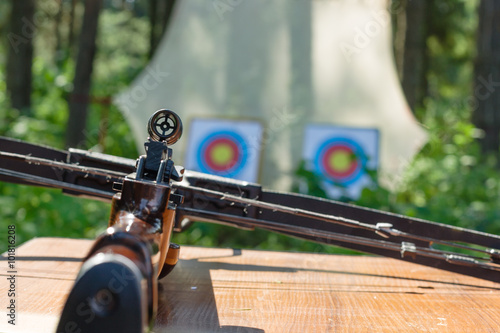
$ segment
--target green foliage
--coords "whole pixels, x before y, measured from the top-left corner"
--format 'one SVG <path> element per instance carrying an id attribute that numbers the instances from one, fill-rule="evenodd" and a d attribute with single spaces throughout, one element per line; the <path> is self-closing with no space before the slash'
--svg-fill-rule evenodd
<path id="1" fill-rule="evenodd" d="M 292 185 L 292 191 L 299 193 L 306 193 L 310 195 L 323 198 L 328 198 L 325 190 L 321 184 L 321 176 L 312 171 L 308 170 L 305 161 L 301 161 L 295 173 L 297 181 Z"/>
<path id="2" fill-rule="evenodd" d="M 467 116 L 467 112 L 457 112 L 442 102 L 428 102 L 427 106 L 429 115 L 426 119 L 426 123 L 430 137 L 428 143 L 417 156 L 408 167 L 398 191 L 392 194 L 382 190 L 366 190 L 358 203 L 371 206 L 381 205 L 386 209 L 399 213 L 440 222 L 492 233 L 500 233 L 499 185 L 500 179 L 494 157 L 486 158 L 482 156 L 476 139 L 481 136 L 481 132 L 472 125 Z"/>
<path id="3" fill-rule="evenodd" d="M 54 190 L 10 184 L 0 182 L 0 234 L 7 230 L 8 224 L 16 224 L 17 240 L 18 244 L 34 237 L 57 237 L 94 238 L 106 228 L 109 215 L 109 204 L 91 200 L 66 196 L 59 190 Z M 32 108 L 28 117 L 9 107 L 4 78 L 5 59 L 0 57 L 0 135 L 6 136 L 58 148 L 64 148 L 65 129 L 68 113 L 67 101 L 71 90 L 74 64 L 70 58 L 59 69 L 49 56 L 46 48 L 36 53 L 33 65 L 33 79 Z M 147 43 L 139 43 L 141 36 L 147 36 L 147 21 L 143 18 L 133 18 L 129 12 L 112 12 L 105 10 L 101 18 L 101 28 L 100 43 L 104 43 L 98 53 L 92 92 L 97 102 L 116 93 L 129 84 L 144 65 L 146 60 L 143 55 L 147 54 Z M 137 158 L 138 153 L 128 125 L 116 107 L 107 104 L 93 103 L 90 108 L 87 137 L 87 147 L 114 155 L 132 158 Z M 122 43 L 128 50 L 120 55 L 115 54 Z M 39 38 L 43 38 L 44 30 L 49 27 L 41 24 Z M 6 249 L 6 242 L 0 242 L 0 252 Z M 98 139 L 102 130 L 106 133 L 104 140 Z"/>
<path id="4" fill-rule="evenodd" d="M 476 50 L 477 10 L 478 1 L 456 0 L 429 1 L 429 14 L 428 26 L 427 49 L 427 62 L 428 100 L 439 100 L 443 102 L 442 106 L 449 110 L 451 101 L 464 103 L 463 96 L 468 96 L 471 90 L 474 58 Z M 427 112 L 427 107 L 415 111 L 418 119 L 423 120 Z M 452 109 L 456 112 L 471 112 L 465 107 Z M 467 115 L 462 115 L 463 119 L 467 119 Z"/>

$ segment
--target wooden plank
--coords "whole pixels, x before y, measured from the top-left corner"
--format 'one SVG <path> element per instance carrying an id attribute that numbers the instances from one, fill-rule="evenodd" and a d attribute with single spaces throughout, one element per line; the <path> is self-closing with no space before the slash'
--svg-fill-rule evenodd
<path id="1" fill-rule="evenodd" d="M 0 322 L 0 332 L 55 332 L 56 326 L 66 298 L 73 284 L 83 257 L 91 247 L 93 241 L 85 240 L 54 238 L 34 238 L 16 249 L 16 296 L 17 316 L 15 328 L 7 322 L 5 314 Z M 7 293 L 9 288 L 6 279 L 8 268 L 4 253 L 0 262 L 0 278 L 2 282 L 0 286 L 0 304 L 3 309 L 9 300 Z"/>
<path id="2" fill-rule="evenodd" d="M 478 331 L 487 332 L 500 332 L 500 285 L 495 283 L 386 258 L 366 256 L 352 256 L 226 249 L 211 249 L 195 247 L 181 247 L 181 261 L 171 274 L 161 281 L 159 288 L 160 294 L 159 311 L 154 332 L 350 332 L 355 331 L 436 332 Z M 17 284 L 18 324 L 14 329 L 5 318 L 0 322 L 0 332 L 54 332 L 60 312 L 80 266 L 80 261 L 91 245 L 93 241 L 52 238 L 41 238 L 32 240 L 19 247 L 17 253 Z M 1 261 L 0 272 L 3 277 L 0 286 L 0 304 L 7 304 L 6 261 Z"/>

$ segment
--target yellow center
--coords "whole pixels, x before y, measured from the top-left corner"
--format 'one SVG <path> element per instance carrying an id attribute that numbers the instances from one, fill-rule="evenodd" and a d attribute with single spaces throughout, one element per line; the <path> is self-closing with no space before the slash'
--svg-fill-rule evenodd
<path id="1" fill-rule="evenodd" d="M 331 168 L 336 171 L 339 172 L 343 172 L 349 169 L 350 166 L 352 161 L 352 154 L 348 152 L 344 151 L 338 151 L 333 153 L 330 157 L 328 162 Z"/>
<path id="2" fill-rule="evenodd" d="M 213 148 L 210 155 L 212 160 L 214 164 L 219 165 L 224 165 L 228 164 L 232 161 L 234 157 L 234 153 L 233 150 L 230 145 L 222 143 Z"/>

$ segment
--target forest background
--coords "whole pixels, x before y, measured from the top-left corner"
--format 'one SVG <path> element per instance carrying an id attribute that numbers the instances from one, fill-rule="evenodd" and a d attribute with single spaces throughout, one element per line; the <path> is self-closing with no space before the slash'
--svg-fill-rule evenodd
<path id="1" fill-rule="evenodd" d="M 419 122 L 427 129 L 430 139 L 407 168 L 397 189 L 390 191 L 380 186 L 365 190 L 355 204 L 492 233 L 500 234 L 500 0 L 393 0 L 388 3 L 393 23 L 394 56 L 404 92 L 410 106 Z M 169 0 L 11 0 L 0 2 L 0 135 L 61 148 L 76 146 L 135 159 L 138 155 L 129 127 L 109 98 L 128 86 L 147 64 L 168 26 L 176 1 Z M 106 228 L 110 205 L 101 202 L 61 195 L 60 191 L 0 183 L 0 233 L 6 232 L 8 225 L 15 224 L 18 244 L 34 237 L 59 237 L 94 238 Z M 346 252 L 337 248 L 310 243 L 259 230 L 251 233 L 222 226 L 196 223 L 189 231 L 172 236 L 175 243 L 205 246 L 322 252 Z M 309 194 L 325 196 L 315 176 L 297 167 L 296 181 L 308 183 Z M 229 4 L 226 0 L 211 0 L 214 6 Z M 0 242 L 0 252 L 6 250 L 6 242 Z"/>

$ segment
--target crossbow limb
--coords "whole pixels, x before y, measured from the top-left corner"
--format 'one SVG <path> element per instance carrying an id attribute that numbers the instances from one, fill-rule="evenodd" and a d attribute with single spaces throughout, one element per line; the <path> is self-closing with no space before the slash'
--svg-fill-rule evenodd
<path id="1" fill-rule="evenodd" d="M 77 303 L 68 301 L 66 307 L 75 308 L 89 292 L 94 293 L 94 303 L 110 302 L 119 309 L 113 293 L 107 294 L 105 287 L 91 286 L 93 278 L 104 274 L 98 268 L 104 263 L 126 271 L 129 276 L 137 276 L 137 281 L 146 280 L 147 303 L 140 299 L 142 284 L 135 284 L 128 295 L 133 304 L 147 304 L 147 315 L 140 319 L 139 327 L 151 322 L 154 317 L 156 297 L 156 278 L 168 274 L 177 261 L 179 246 L 169 243 L 170 231 L 182 232 L 194 221 L 217 223 L 247 229 L 259 228 L 320 243 L 338 246 L 442 269 L 500 283 L 500 237 L 485 233 L 304 195 L 269 191 L 256 184 L 186 170 L 173 164 L 170 146 L 181 137 L 182 127 L 179 117 L 170 110 L 158 110 L 150 120 L 148 126 L 150 137 L 145 145 L 147 155 L 134 160 L 75 149 L 64 151 L 0 137 L 0 180 L 17 183 L 57 188 L 68 194 L 79 195 L 113 202 L 108 232 L 100 237 L 87 257 L 76 283 L 81 283 L 83 292 L 75 297 Z M 101 328 L 109 322 L 109 308 L 94 306 L 96 313 L 101 314 L 103 321 L 91 321 Z M 134 248 L 135 257 L 123 255 L 124 249 Z M 134 243 L 131 234 L 142 240 Z M 102 278 L 104 284 L 112 277 Z M 74 321 L 72 316 L 65 323 Z M 468 250 L 466 255 L 459 250 Z M 443 246 L 450 250 L 440 250 Z"/>

